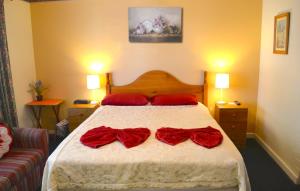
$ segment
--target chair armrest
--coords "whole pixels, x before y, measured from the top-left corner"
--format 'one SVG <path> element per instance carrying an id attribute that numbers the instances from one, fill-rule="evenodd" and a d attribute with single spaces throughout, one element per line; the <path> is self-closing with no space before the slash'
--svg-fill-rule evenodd
<path id="1" fill-rule="evenodd" d="M 49 153 L 48 154 L 49 144 L 48 133 L 46 129 L 26 128 L 16 128 L 15 130 L 14 128 L 13 138 L 14 136 L 13 142 L 13 146 L 16 148 L 32 148 L 41 149 L 44 153 L 46 158 L 47 158 Z"/>

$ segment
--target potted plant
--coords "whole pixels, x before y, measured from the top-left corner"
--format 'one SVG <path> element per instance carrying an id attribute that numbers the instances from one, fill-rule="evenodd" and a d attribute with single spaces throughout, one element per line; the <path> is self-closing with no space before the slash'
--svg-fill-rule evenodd
<path id="1" fill-rule="evenodd" d="M 38 101 L 44 100 L 43 99 L 43 94 L 44 92 L 47 88 L 43 86 L 43 84 L 41 80 L 38 80 L 34 82 L 29 84 L 30 88 L 30 90 L 29 91 L 33 93 L 35 93 L 36 99 Z"/>

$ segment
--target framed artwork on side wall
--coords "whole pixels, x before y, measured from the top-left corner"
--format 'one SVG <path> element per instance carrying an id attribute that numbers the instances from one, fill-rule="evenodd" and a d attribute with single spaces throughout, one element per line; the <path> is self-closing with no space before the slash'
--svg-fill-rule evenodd
<path id="1" fill-rule="evenodd" d="M 275 16 L 274 29 L 274 36 L 273 53 L 276 54 L 288 54 L 289 36 L 290 18 L 290 13 L 288 12 L 289 13 L 285 13 Z"/>
<path id="2" fill-rule="evenodd" d="M 128 11 L 129 36 L 129 42 L 145 42 L 149 43 L 164 42 L 182 42 L 182 8 L 175 7 L 167 8 L 169 7 L 154 8 L 156 7 L 146 8 L 140 8 L 137 7 L 133 8 L 129 8 Z"/>

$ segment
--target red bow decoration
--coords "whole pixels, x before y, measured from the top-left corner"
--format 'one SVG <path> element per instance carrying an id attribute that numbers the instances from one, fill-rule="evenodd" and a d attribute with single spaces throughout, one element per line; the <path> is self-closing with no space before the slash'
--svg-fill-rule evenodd
<path id="1" fill-rule="evenodd" d="M 205 128 L 185 129 L 180 129 L 165 127 L 158 129 L 156 133 L 156 138 L 161 141 L 163 142 L 174 146 L 175 145 L 185 141 L 190 138 L 193 142 L 199 145 L 203 146 L 207 148 L 212 148 L 217 146 L 221 144 L 223 139 L 223 137 L 220 131 L 209 126 Z"/>
<path id="2" fill-rule="evenodd" d="M 150 135 L 150 130 L 146 128 L 136 128 L 118 129 L 114 129 L 110 127 L 102 126 L 90 130 L 88 131 L 83 135 L 82 135 L 80 139 L 81 143 L 89 147 L 94 148 L 98 148 L 105 145 L 113 142 L 117 140 L 121 142 L 126 148 L 129 148 L 137 146 L 147 140 L 147 139 Z"/>

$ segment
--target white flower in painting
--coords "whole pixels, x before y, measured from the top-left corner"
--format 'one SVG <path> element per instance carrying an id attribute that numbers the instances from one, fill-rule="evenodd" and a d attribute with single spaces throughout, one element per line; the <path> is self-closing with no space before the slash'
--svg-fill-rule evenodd
<path id="1" fill-rule="evenodd" d="M 154 23 L 153 26 L 154 32 L 159 34 L 163 33 L 164 29 L 168 27 L 168 23 L 166 19 L 162 16 L 158 16 L 158 17 L 154 19 Z"/>
<path id="2" fill-rule="evenodd" d="M 146 29 L 144 25 L 142 24 L 144 23 L 139 23 L 137 27 L 136 28 L 134 33 L 139 35 L 144 34 L 146 33 Z"/>
<path id="3" fill-rule="evenodd" d="M 160 34 L 163 32 L 163 28 L 160 26 L 154 26 L 153 29 L 154 32 Z"/>
<path id="4" fill-rule="evenodd" d="M 143 24 L 146 30 L 146 33 L 151 33 L 153 30 L 153 23 L 151 21 L 147 20 L 143 21 Z"/>
<path id="5" fill-rule="evenodd" d="M 139 23 L 135 28 L 132 33 L 136 35 L 141 35 L 154 33 L 159 34 L 164 34 L 162 33 L 171 34 L 175 34 L 179 32 L 179 28 L 175 25 L 174 25 L 169 24 L 169 22 L 166 18 L 162 16 L 159 16 L 152 21 L 154 22 L 152 22 L 149 20 L 145 20 Z"/>

